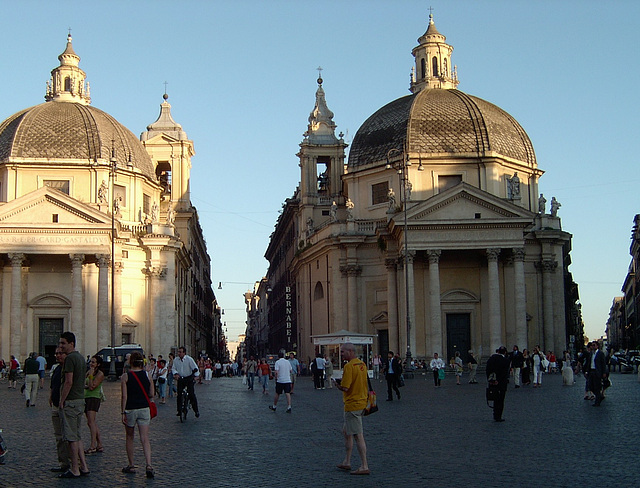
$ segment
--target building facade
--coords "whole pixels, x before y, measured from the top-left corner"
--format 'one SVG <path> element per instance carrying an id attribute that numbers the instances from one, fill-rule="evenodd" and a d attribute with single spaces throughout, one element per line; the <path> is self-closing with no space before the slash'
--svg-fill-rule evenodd
<path id="1" fill-rule="evenodd" d="M 451 358 L 457 350 L 465 356 L 469 348 L 487 357 L 501 344 L 517 344 L 522 348 L 539 345 L 546 350 L 562 351 L 582 333 L 577 287 L 569 274 L 571 235 L 563 230 L 558 213 L 559 203 L 538 193 L 538 182 L 544 171 L 539 169 L 531 140 L 515 119 L 497 106 L 456 89 L 459 83 L 452 57 L 453 50 L 430 17 L 428 28 L 412 52 L 415 59 L 410 94 L 388 103 L 364 122 L 354 137 L 347 161 L 344 137 L 335 134 L 336 127 L 319 77 L 315 105 L 299 152 L 300 184 L 293 196 L 286 201 L 265 256 L 271 262 L 267 277 L 271 287 L 290 285 L 300 357 L 314 356 L 311 336 L 344 330 L 375 335 L 378 351 L 410 352 L 414 357 L 430 357 L 436 352 Z M 282 323 L 286 316 L 269 297 L 269 327 Z M 275 333 L 269 335 L 272 349 L 284 346 L 283 338 Z"/>
<path id="2" fill-rule="evenodd" d="M 0 278 L 0 355 L 22 357 L 35 349 L 51 360 L 60 333 L 68 329 L 76 334 L 78 351 L 91 355 L 104 347 L 126 343 L 140 343 L 146 352 L 165 355 L 179 345 L 185 345 L 192 354 L 211 348 L 220 319 L 211 284 L 211 265 L 196 211 L 190 201 L 189 184 L 193 143 L 172 117 L 166 94 L 157 120 L 138 138 L 110 115 L 90 105 L 89 85 L 69 36 L 58 66 L 52 70 L 43 103 L 18 112 L 0 124 L 0 259 L 3 268 Z"/>

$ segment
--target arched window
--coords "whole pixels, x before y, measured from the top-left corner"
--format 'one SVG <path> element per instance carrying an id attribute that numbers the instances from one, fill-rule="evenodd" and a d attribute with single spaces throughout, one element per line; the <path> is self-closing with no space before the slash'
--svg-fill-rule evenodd
<path id="1" fill-rule="evenodd" d="M 421 79 L 424 79 L 426 76 L 426 62 L 424 58 L 422 59 L 421 60 Z"/>
<path id="2" fill-rule="evenodd" d="M 443 76 L 448 76 L 448 60 L 445 58 L 443 61 Z"/>
<path id="3" fill-rule="evenodd" d="M 323 287 L 321 283 L 322 282 L 317 282 L 315 287 L 314 294 L 314 300 L 319 300 L 324 298 L 324 294 Z"/>
<path id="4" fill-rule="evenodd" d="M 439 76 L 438 65 L 438 61 L 436 56 L 435 56 L 433 57 L 432 58 L 432 76 L 436 76 L 435 77 Z"/>
<path id="5" fill-rule="evenodd" d="M 66 76 L 64 80 L 64 91 L 66 92 L 70 92 L 71 90 L 71 82 L 70 77 Z"/>

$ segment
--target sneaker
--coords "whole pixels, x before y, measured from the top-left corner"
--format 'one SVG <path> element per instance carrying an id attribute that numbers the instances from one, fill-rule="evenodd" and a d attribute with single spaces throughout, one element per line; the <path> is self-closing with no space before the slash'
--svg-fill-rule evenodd
<path id="1" fill-rule="evenodd" d="M 269 405 L 269 409 L 275 412 L 276 411 L 276 407 L 275 407 L 271 405 Z"/>
<path id="2" fill-rule="evenodd" d="M 292 408 L 291 407 L 287 407 L 286 412 L 286 413 L 290 413 L 292 412 Z"/>

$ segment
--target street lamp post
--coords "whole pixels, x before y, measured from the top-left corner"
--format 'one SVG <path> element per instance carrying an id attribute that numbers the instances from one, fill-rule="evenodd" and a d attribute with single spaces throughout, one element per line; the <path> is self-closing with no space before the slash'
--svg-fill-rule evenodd
<path id="1" fill-rule="evenodd" d="M 402 192 L 403 212 L 404 244 L 404 268 L 405 290 L 405 305 L 406 327 L 407 346 L 406 355 L 406 365 L 410 368 L 412 359 L 411 348 L 411 324 L 410 309 L 409 286 L 408 267 L 409 263 L 408 248 L 407 197 L 407 188 L 409 181 L 409 167 L 411 163 L 409 159 L 409 155 L 404 151 L 394 148 L 387 151 L 386 162 L 386 169 L 395 169 L 398 174 Z M 400 154 L 402 158 L 391 164 L 390 157 L 395 153 Z M 424 170 L 421 163 L 418 168 L 419 171 Z"/>
<path id="2" fill-rule="evenodd" d="M 109 372 L 109 380 L 113 381 L 117 380 L 116 363 L 117 358 L 115 354 L 116 331 L 115 308 L 115 215 L 116 211 L 115 180 L 115 176 L 117 169 L 117 160 L 115 156 L 115 149 L 112 147 L 112 154 L 110 159 L 111 167 L 110 171 L 111 187 L 111 308 L 111 319 L 110 323 L 111 341 L 111 356 Z"/>

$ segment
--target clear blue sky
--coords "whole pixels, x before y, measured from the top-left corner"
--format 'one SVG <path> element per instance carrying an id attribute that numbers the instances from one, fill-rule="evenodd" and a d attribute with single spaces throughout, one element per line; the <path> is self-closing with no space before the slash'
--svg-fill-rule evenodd
<path id="1" fill-rule="evenodd" d="M 223 290 L 216 290 L 232 339 L 245 328 L 243 292 L 266 273 L 268 263 L 262 258 L 283 200 L 292 195 L 300 177 L 296 153 L 314 103 L 318 65 L 322 66 L 327 101 L 339 130 L 346 132 L 348 142 L 365 119 L 383 105 L 408 93 L 409 73 L 414 61 L 410 53 L 428 24 L 428 6 L 433 6 L 437 28 L 455 48 L 453 55 L 461 83 L 458 89 L 501 106 L 518 120 L 532 139 L 540 168 L 546 172 L 539 185 L 546 197 L 557 196 L 564 230 L 574 234 L 571 271 L 579 285 L 587 333 L 593 338 L 602 335 L 613 296 L 618 296 L 630 261 L 629 248 L 633 216 L 640 211 L 636 187 L 640 182 L 637 150 L 640 64 L 638 60 L 640 3 L 634 0 L 605 2 L 585 1 L 363 1 L 134 1 L 46 2 L 1 0 L 0 41 L 5 48 L 0 56 L 0 119 L 43 101 L 45 83 L 66 43 L 67 28 L 71 27 L 74 47 L 90 82 L 93 105 L 111 114 L 137 135 L 157 118 L 166 80 L 174 117 L 194 142 L 197 153 L 192 162 L 192 200 L 198 210 L 212 260 L 212 280 L 223 283 Z"/>

